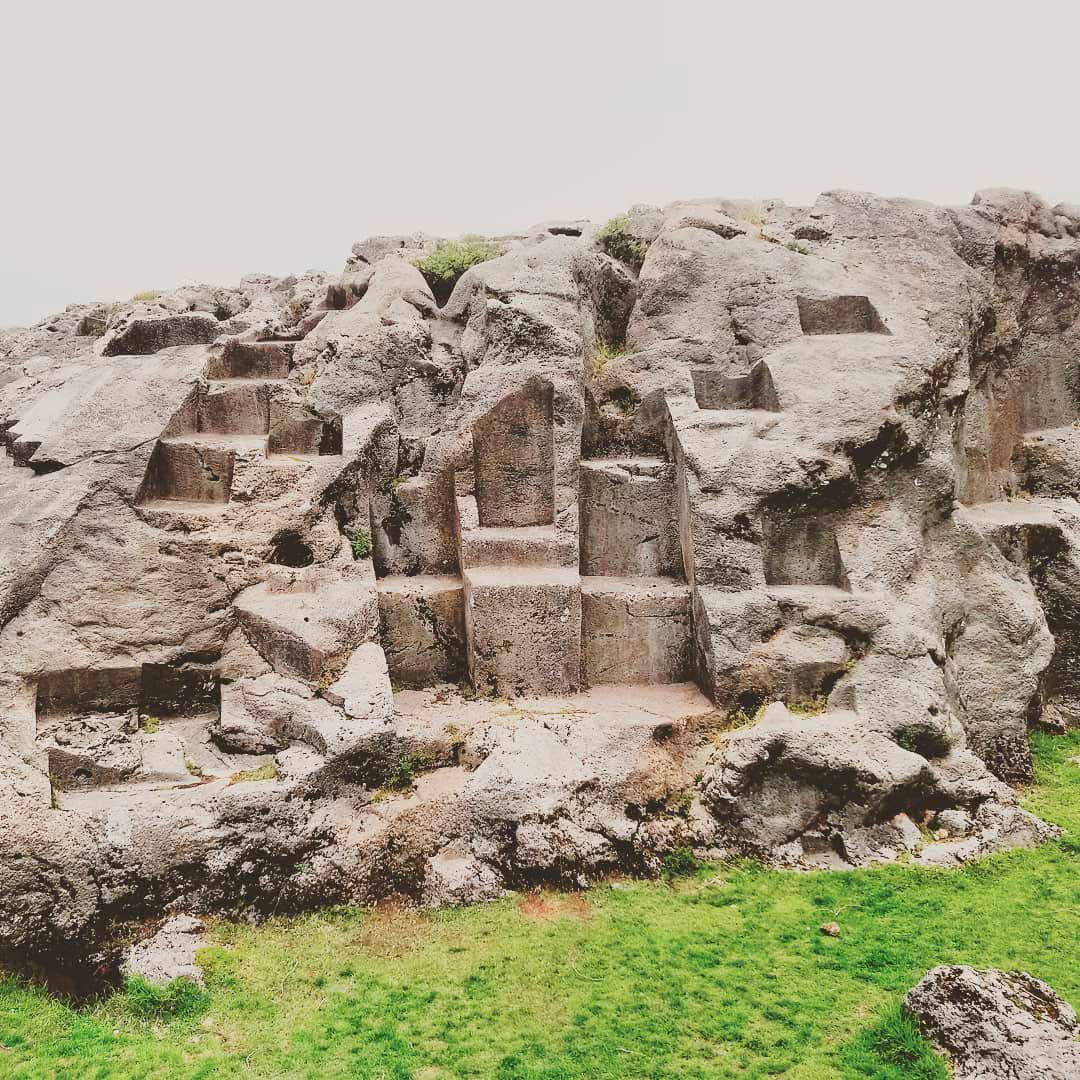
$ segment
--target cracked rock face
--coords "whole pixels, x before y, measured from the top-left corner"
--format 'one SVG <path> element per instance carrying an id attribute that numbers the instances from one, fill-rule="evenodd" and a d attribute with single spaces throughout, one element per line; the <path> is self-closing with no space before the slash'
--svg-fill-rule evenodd
<path id="1" fill-rule="evenodd" d="M 489 242 L 491 256 L 448 283 L 420 272 L 434 237 L 376 237 L 354 245 L 343 275 L 249 276 L 234 288 L 189 287 L 120 304 L 77 305 L 33 328 L 0 333 L 0 948 L 7 962 L 80 962 L 127 923 L 166 911 L 277 911 L 403 894 L 424 905 L 478 900 L 542 881 L 577 884 L 608 872 L 656 873 L 667 853 L 748 854 L 783 865 L 844 867 L 900 859 L 946 866 L 1055 833 L 1020 807 L 1010 785 L 1031 778 L 1028 725 L 1064 730 L 1080 712 L 1076 632 L 1080 465 L 1080 217 L 1023 192 L 986 191 L 962 209 L 832 191 L 808 208 L 724 198 L 632 208 L 618 238 L 587 222 L 554 222 Z"/>
<path id="2" fill-rule="evenodd" d="M 925 1036 L 950 1059 L 955 1080 L 1070 1080 L 1080 1075 L 1080 1028 L 1075 1011 L 1045 983 L 1023 972 L 984 971 L 965 966 L 943 966 L 932 969 L 905 997 L 905 1009 L 914 1017 Z"/>

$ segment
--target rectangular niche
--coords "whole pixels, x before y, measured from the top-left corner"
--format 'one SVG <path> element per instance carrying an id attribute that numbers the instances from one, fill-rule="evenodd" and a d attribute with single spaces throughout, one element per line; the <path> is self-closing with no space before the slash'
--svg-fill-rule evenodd
<path id="1" fill-rule="evenodd" d="M 821 298 L 797 297 L 798 312 L 803 333 L 809 335 L 819 335 L 865 333 L 889 334 L 889 332 L 868 297 L 861 295 L 841 295 Z"/>
<path id="2" fill-rule="evenodd" d="M 729 375 L 710 368 L 693 369 L 691 373 L 693 381 L 695 396 L 699 408 L 707 410 L 740 409 L 752 409 L 770 411 L 780 411 L 780 405 L 769 369 L 764 361 L 758 361 L 744 375 Z"/>
<path id="3" fill-rule="evenodd" d="M 160 717 L 189 716 L 220 713 L 220 688 L 218 676 L 212 671 L 206 669 L 177 667 L 169 664 L 148 664 L 142 666 L 141 675 L 140 712 L 145 715 Z"/>
<path id="4" fill-rule="evenodd" d="M 847 590 L 849 586 L 841 558 L 833 523 L 827 515 L 798 515 L 767 511 L 762 521 L 765 584 L 772 586 L 827 586 Z"/>
<path id="5" fill-rule="evenodd" d="M 522 388 L 506 396 L 476 422 L 473 431 L 475 492 L 480 526 L 485 527 L 551 524 L 554 520 L 554 464 L 553 389 L 549 382 L 531 377 Z"/>
<path id="6" fill-rule="evenodd" d="M 39 720 L 51 717 L 69 717 L 100 713 L 121 714 L 138 709 L 141 671 L 139 666 L 65 669 L 43 672 L 38 678 L 36 694 L 36 712 Z"/>

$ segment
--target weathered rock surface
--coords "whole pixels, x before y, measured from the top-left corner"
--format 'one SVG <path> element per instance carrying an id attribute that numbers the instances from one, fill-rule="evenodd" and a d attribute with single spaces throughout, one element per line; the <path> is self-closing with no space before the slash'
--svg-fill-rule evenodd
<path id="1" fill-rule="evenodd" d="M 164 985 L 178 978 L 186 978 L 201 985 L 205 982 L 202 969 L 195 961 L 195 953 L 207 943 L 203 936 L 203 922 L 189 915 L 178 915 L 168 919 L 152 937 L 139 942 L 128 949 L 121 964 L 121 970 L 124 975 L 141 977 L 153 985 Z"/>
<path id="2" fill-rule="evenodd" d="M 986 191 L 963 209 L 831 191 L 810 207 L 718 198 L 631 209 L 619 244 L 588 222 L 548 222 L 490 243 L 491 256 L 434 293 L 417 265 L 438 243 L 420 234 L 358 242 L 342 275 L 248 276 L 235 288 L 189 287 L 117 304 L 76 305 L 33 328 L 0 333 L 0 950 L 7 962 L 88 958 L 119 924 L 169 910 L 266 912 L 401 893 L 426 904 L 479 900 L 537 881 L 579 883 L 612 870 L 654 873 L 670 850 L 752 855 L 785 865 L 844 867 L 905 858 L 943 867 L 1056 834 L 1020 807 L 1010 784 L 1031 778 L 1028 725 L 1062 731 L 1080 712 L 1080 438 L 1080 217 L 1026 193 Z"/>
<path id="3" fill-rule="evenodd" d="M 984 971 L 965 966 L 943 966 L 932 969 L 905 997 L 905 1008 L 916 1019 L 922 1032 L 950 1059 L 955 1080 L 1073 1080 L 1080 1075 L 1080 1023 L 1074 1010 L 1043 982 L 1023 972 Z"/>

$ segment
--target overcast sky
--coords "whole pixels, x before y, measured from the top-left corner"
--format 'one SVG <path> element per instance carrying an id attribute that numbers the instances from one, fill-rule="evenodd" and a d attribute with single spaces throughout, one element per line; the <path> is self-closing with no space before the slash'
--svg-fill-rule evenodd
<path id="1" fill-rule="evenodd" d="M 605 218 L 635 202 L 713 195 L 775 197 L 802 204 L 837 186 L 965 204 L 980 186 L 1030 187 L 1051 201 L 1080 201 L 1076 5 L 1063 3 L 873 2 L 564 2 L 316 3 L 233 0 L 51 2 L 4 4 L 0 53 L 0 325 L 27 324 L 76 300 L 111 299 L 191 281 L 227 283 L 250 271 L 340 270 L 352 242 L 369 234 L 423 230 L 441 235 L 509 231 L 555 216 Z"/>

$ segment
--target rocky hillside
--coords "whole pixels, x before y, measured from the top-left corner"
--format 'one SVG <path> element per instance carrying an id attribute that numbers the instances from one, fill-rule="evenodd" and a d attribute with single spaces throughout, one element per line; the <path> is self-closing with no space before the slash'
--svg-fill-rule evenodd
<path id="1" fill-rule="evenodd" d="M 1028 726 L 1064 730 L 1080 711 L 1080 503 L 1080 209 L 994 189 L 962 209 L 835 191 L 808 207 L 723 199 L 638 207 L 602 227 L 581 221 L 544 223 L 518 236 L 447 242 L 417 234 L 356 243 L 343 272 L 144 295 L 122 304 L 76 305 L 30 329 L 0 332 L 0 950 L 9 963 L 84 964 L 133 922 L 176 910 L 265 912 L 402 894 L 422 904 L 477 900 L 535 881 L 577 883 L 615 869 L 648 874 L 686 855 L 748 854 L 781 864 L 841 867 L 901 859 L 949 866 L 996 848 L 1036 843 L 1053 831 L 1018 807 L 1011 785 L 1029 778 Z"/>

